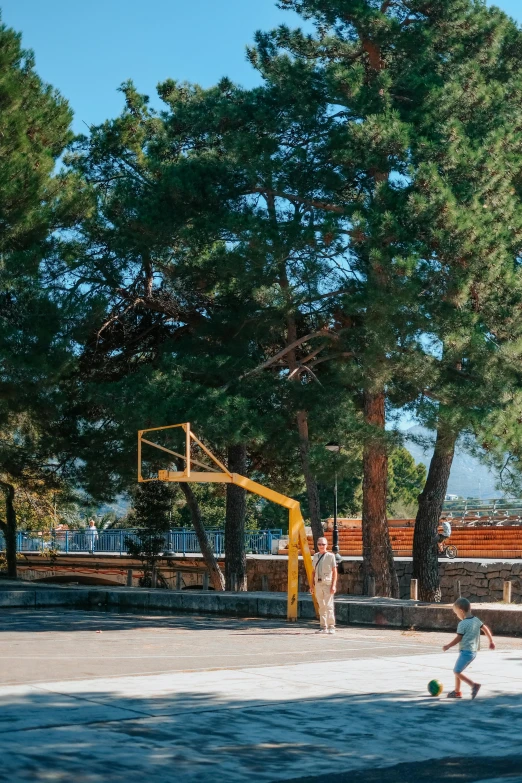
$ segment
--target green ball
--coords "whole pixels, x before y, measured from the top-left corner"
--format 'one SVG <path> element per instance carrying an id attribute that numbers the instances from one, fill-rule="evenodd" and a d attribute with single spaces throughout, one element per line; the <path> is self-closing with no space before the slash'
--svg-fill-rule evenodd
<path id="1" fill-rule="evenodd" d="M 429 693 L 433 696 L 438 696 L 442 693 L 443 689 L 443 685 L 438 680 L 434 679 L 428 683 L 428 689 Z"/>

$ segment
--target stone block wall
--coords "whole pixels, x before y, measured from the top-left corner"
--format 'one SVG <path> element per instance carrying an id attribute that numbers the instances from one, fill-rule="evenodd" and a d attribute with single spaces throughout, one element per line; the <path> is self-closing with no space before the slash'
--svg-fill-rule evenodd
<path id="1" fill-rule="evenodd" d="M 448 561 L 440 561 L 442 599 L 444 603 L 453 602 L 458 596 L 459 581 L 461 595 L 474 602 L 488 602 L 503 601 L 503 581 L 512 581 L 512 601 L 518 603 L 522 603 L 522 562 L 513 563 L 500 561 L 486 564 L 475 561 Z M 287 588 L 287 558 L 280 557 L 269 559 L 248 558 L 248 589 L 254 591 L 266 589 L 273 591 L 284 592 Z M 338 594 L 362 595 L 361 561 L 344 561 L 345 573 L 338 577 Z M 412 561 L 395 561 L 400 585 L 401 598 L 409 598 L 412 569 Z M 303 563 L 300 561 L 299 568 L 300 590 L 306 591 L 306 577 Z"/>
<path id="2" fill-rule="evenodd" d="M 485 564 L 473 561 L 459 562 L 448 562 L 442 564 L 441 571 L 442 575 L 441 582 L 443 600 L 454 600 L 457 582 L 460 581 L 461 594 L 473 602 L 501 601 L 503 597 L 503 581 L 510 581 L 512 585 L 512 601 L 518 603 L 522 602 L 522 563 L 497 562 Z"/>
<path id="3" fill-rule="evenodd" d="M 442 602 L 452 602 L 458 597 L 460 588 L 460 594 L 473 602 L 494 602 L 503 600 L 503 581 L 510 581 L 512 585 L 512 602 L 522 603 L 522 563 L 511 563 L 502 561 L 491 563 L 481 563 L 477 561 L 441 561 L 440 566 Z M 402 598 L 408 598 L 409 594 L 412 571 L 412 563 L 401 561 L 396 563 L 399 579 Z"/>
<path id="4" fill-rule="evenodd" d="M 259 559 L 252 557 L 247 557 L 247 573 L 248 589 L 254 591 L 266 589 L 278 592 L 287 592 L 287 576 L 288 562 L 286 557 L 279 556 L 269 559 Z M 346 561 L 345 566 L 346 573 L 339 575 L 338 586 L 338 592 L 343 594 L 362 595 L 361 561 Z M 307 591 L 307 580 L 303 562 L 299 560 L 299 591 Z"/>
<path id="5" fill-rule="evenodd" d="M 442 602 L 453 602 L 458 595 L 458 582 L 462 595 L 475 602 L 490 602 L 503 601 L 503 581 L 512 582 L 512 601 L 522 604 L 522 561 L 498 561 L 485 564 L 478 560 L 460 561 L 440 560 Z M 85 567 L 72 557 L 66 558 L 61 556 L 56 564 L 37 555 L 29 562 L 20 563 L 20 577 L 33 581 L 68 575 L 79 579 L 86 576 L 92 584 L 98 577 L 101 584 L 125 585 L 127 580 L 127 569 L 132 567 L 133 583 L 135 587 L 142 572 L 141 564 L 129 558 L 108 557 L 98 564 L 88 561 Z M 247 582 L 249 591 L 287 592 L 287 558 L 283 556 L 262 557 L 250 555 L 247 559 Z M 201 557 L 169 559 L 159 564 L 161 572 L 171 588 L 200 589 L 203 585 L 204 564 Z M 345 573 L 339 576 L 338 589 L 339 594 L 362 595 L 361 560 L 344 560 Z M 400 586 L 401 598 L 409 598 L 412 563 L 406 560 L 395 560 Z M 300 592 L 308 592 L 304 563 L 299 561 Z M 224 567 L 224 561 L 220 557 L 220 564 Z"/>

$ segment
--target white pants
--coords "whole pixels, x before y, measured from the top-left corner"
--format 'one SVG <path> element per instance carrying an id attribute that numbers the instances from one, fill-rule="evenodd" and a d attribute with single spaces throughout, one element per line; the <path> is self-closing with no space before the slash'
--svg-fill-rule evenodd
<path id="1" fill-rule="evenodd" d="M 315 595 L 318 603 L 320 622 L 321 628 L 335 628 L 334 600 L 334 594 L 330 592 L 331 590 L 331 583 L 321 582 L 316 582 L 315 587 Z"/>

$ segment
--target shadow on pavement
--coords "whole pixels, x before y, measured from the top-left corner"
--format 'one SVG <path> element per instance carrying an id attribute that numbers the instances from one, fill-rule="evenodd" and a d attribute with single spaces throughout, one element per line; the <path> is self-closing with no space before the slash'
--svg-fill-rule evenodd
<path id="1" fill-rule="evenodd" d="M 476 758 L 462 757 L 435 759 L 413 763 L 404 763 L 389 767 L 381 767 L 370 770 L 342 772 L 312 777 L 303 777 L 291 779 L 286 783 L 475 783 L 504 780 L 508 783 L 522 780 L 522 755 L 494 758 Z"/>
<path id="2" fill-rule="evenodd" d="M 242 672 L 231 672 L 225 684 L 223 672 L 205 672 L 207 676 L 214 675 L 217 689 L 210 692 L 202 686 L 199 691 L 182 690 L 184 679 L 178 679 L 177 691 L 173 681 L 142 678 L 126 691 L 116 681 L 112 690 L 106 681 L 97 688 L 86 682 L 41 684 L 28 690 L 17 687 L 0 689 L 0 731 L 2 750 L 1 783 L 35 783 L 52 780 L 67 783 L 172 783 L 220 783 L 296 781 L 307 783 L 467 783 L 522 775 L 519 728 L 522 703 L 519 695 L 499 694 L 473 702 L 449 703 L 442 699 L 414 699 L 407 693 L 336 694 L 332 696 L 284 699 L 284 684 L 272 685 L 267 677 L 266 686 L 241 691 L 241 698 L 226 697 L 226 690 L 236 686 Z M 468 756 L 452 757 L 456 746 L 467 749 Z M 279 701 L 274 694 L 274 687 L 279 689 Z"/>
<path id="3" fill-rule="evenodd" d="M 143 615 L 137 609 L 128 612 L 105 610 L 60 609 L 58 613 L 56 608 L 52 608 L 36 610 L 32 608 L 26 609 L 0 609 L 0 632 L 59 632 L 104 630 L 109 631 L 131 630 L 141 628 L 157 628 L 160 624 L 162 629 L 213 630 L 219 629 L 244 630 L 247 624 L 249 628 L 254 624 L 254 629 L 266 629 L 272 633 L 279 627 L 282 631 L 289 628 L 288 623 L 284 620 L 243 617 L 237 619 L 218 615 L 170 614 L 160 611 L 147 610 Z M 298 627 L 317 627 L 314 622 L 307 623 L 301 620 Z"/>

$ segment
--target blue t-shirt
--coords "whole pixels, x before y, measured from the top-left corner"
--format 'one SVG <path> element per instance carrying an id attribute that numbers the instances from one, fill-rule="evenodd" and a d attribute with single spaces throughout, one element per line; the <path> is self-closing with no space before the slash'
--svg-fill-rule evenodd
<path id="1" fill-rule="evenodd" d="M 480 648 L 480 630 L 483 624 L 483 622 L 477 617 L 473 616 L 464 619 L 459 622 L 457 629 L 457 634 L 463 635 L 459 645 L 459 650 L 464 650 L 472 652 L 477 652 Z"/>

